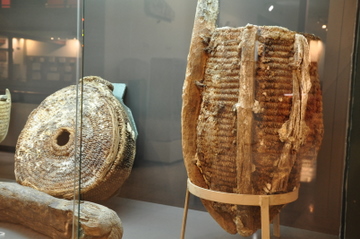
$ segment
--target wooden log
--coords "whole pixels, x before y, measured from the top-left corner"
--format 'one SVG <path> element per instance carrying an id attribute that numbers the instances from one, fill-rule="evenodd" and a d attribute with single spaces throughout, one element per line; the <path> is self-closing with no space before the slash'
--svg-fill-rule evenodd
<path id="1" fill-rule="evenodd" d="M 52 238 L 63 239 L 72 238 L 74 222 L 79 221 L 78 230 L 74 230 L 77 234 L 78 238 L 95 239 L 122 239 L 123 231 L 121 220 L 114 211 L 103 206 L 92 202 L 83 201 L 79 204 L 74 200 L 59 199 L 29 187 L 20 185 L 14 182 L 0 182 L 0 221 L 17 224 L 24 226 Z M 77 212 L 80 207 L 80 213 Z"/>

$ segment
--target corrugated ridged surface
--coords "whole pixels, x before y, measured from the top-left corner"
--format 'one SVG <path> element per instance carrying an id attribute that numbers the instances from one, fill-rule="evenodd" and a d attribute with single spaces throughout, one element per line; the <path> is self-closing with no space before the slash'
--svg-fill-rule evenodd
<path id="1" fill-rule="evenodd" d="M 220 28 L 214 29 L 204 49 L 207 55 L 203 78 L 192 82 L 198 89 L 198 93 L 187 99 L 187 84 L 183 96 L 184 102 L 200 102 L 193 109 L 199 108 L 198 115 L 193 116 L 185 109 L 191 109 L 187 106 L 183 108 L 183 115 L 196 121 L 196 129 L 193 137 L 196 142 L 193 158 L 185 158 L 189 177 L 193 181 L 206 185 L 212 190 L 236 193 L 261 195 L 291 192 L 299 187 L 301 159 L 315 160 L 321 141 L 323 132 L 321 93 L 316 63 L 309 63 L 309 46 L 305 37 L 287 29 L 278 27 L 260 27 L 249 25 L 241 28 Z M 203 200 L 205 206 L 224 229 L 231 233 L 237 232 L 244 236 L 249 236 L 260 228 L 260 211 L 258 207 L 225 204 Z M 185 157 L 192 148 L 192 141 L 183 142 Z M 274 217 L 280 210 L 282 206 L 272 206 L 270 210 L 270 218 Z M 183 121 L 183 136 L 189 137 L 192 133 L 187 131 L 186 122 Z M 200 97 L 199 101 L 191 98 Z M 196 169 L 191 167 L 193 161 Z"/>

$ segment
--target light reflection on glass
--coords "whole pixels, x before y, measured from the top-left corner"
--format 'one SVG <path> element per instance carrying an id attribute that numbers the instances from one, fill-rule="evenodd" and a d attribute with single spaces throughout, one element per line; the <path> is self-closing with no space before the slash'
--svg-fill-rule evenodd
<path id="1" fill-rule="evenodd" d="M 301 170 L 300 179 L 301 182 L 305 182 L 307 183 L 311 182 L 315 179 L 316 173 L 316 160 L 306 160 L 306 159 L 302 161 L 302 166 Z"/>
<path id="2" fill-rule="evenodd" d="M 309 212 L 312 213 L 314 212 L 314 204 L 310 204 L 309 207 Z"/>
<path id="3" fill-rule="evenodd" d="M 320 40 L 311 40 L 310 43 L 310 58 L 311 62 L 319 62 L 320 59 L 324 53 L 324 45 L 322 41 Z"/>

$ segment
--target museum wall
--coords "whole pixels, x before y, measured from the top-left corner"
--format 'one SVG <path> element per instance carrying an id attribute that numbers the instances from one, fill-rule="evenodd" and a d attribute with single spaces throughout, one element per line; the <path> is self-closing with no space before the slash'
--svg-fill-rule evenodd
<path id="1" fill-rule="evenodd" d="M 151 13 L 151 4 L 155 5 L 157 1 L 110 1 L 105 1 L 104 28 L 98 27 L 99 34 L 91 27 L 91 37 L 86 30 L 86 34 L 90 40 L 104 32 L 104 45 L 97 45 L 85 50 L 85 59 L 87 59 L 86 54 L 91 54 L 92 49 L 99 47 L 104 47 L 104 78 L 114 82 L 122 82 L 128 84 L 126 99 L 130 104 L 135 116 L 141 137 L 139 137 L 137 161 L 146 160 L 164 162 L 174 162 L 182 159 L 181 154 L 180 129 L 181 94 L 182 85 L 185 75 L 186 63 L 196 5 L 195 1 L 160 1 L 164 10 L 163 14 Z M 264 4 L 260 2 L 236 1 L 224 1 L 219 4 L 223 10 L 219 17 L 219 26 L 243 26 L 249 23 L 257 24 L 260 18 L 265 23 L 268 14 L 265 8 L 261 13 L 253 14 Z M 296 6 L 291 11 L 287 11 L 280 15 L 282 19 L 295 19 L 286 22 L 288 27 L 295 29 L 297 24 L 297 18 L 289 18 L 297 11 Z M 91 74 L 94 68 L 90 68 L 85 65 L 85 74 Z M 88 3 L 87 7 L 91 9 L 93 5 L 98 8 L 97 3 Z"/>
<path id="2" fill-rule="evenodd" d="M 105 42 L 104 77 L 111 81 L 122 82 L 128 85 L 126 101 L 130 104 L 139 130 L 139 135 L 137 161 L 147 160 L 159 162 L 174 162 L 182 159 L 181 151 L 180 128 L 181 96 L 181 91 L 185 73 L 187 54 L 191 35 L 192 17 L 195 12 L 196 1 L 185 4 L 180 1 L 170 1 L 166 2 L 167 11 L 161 16 L 152 15 L 147 9 L 144 1 L 106 1 L 105 18 Z"/>
<path id="3" fill-rule="evenodd" d="M 352 85 L 350 107 L 350 114 L 349 133 L 347 149 L 346 166 L 345 175 L 343 211 L 343 217 L 344 225 L 342 229 L 342 234 L 343 238 L 356 238 L 358 235 L 358 219 L 360 216 L 360 209 L 359 205 L 360 201 L 360 193 L 358 184 L 359 180 L 360 164 L 359 156 L 360 154 L 360 124 L 358 123 L 360 120 L 360 63 L 360 17 L 357 20 L 357 33 L 355 39 L 355 44 L 353 57 L 354 57 L 352 81 L 351 86 Z"/>

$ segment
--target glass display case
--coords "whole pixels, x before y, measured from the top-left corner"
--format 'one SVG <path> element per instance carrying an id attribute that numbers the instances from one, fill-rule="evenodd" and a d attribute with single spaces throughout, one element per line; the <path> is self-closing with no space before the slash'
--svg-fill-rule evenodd
<path id="1" fill-rule="evenodd" d="M 70 85 L 75 85 L 82 76 L 82 38 L 81 25 L 82 9 L 80 1 L 74 0 L 59 1 L 35 0 L 26 1 L 10 0 L 1 0 L 0 5 L 0 55 L 0 83 L 2 92 L 8 89 L 10 94 L 5 96 L 11 101 L 10 117 L 4 118 L 4 111 L 0 112 L 2 116 L 1 124 L 5 125 L 10 119 L 5 139 L 1 142 L 1 221 L 0 231 L 3 238 L 25 238 L 70 237 L 78 234 L 78 220 L 80 213 L 77 193 L 79 186 L 77 179 L 79 165 L 75 155 L 71 165 L 66 170 L 71 179 L 69 191 L 71 195 L 68 200 L 62 201 L 54 197 L 52 193 L 47 193 L 28 182 L 35 181 L 51 181 L 50 191 L 54 186 L 56 176 L 44 172 L 52 171 L 49 161 L 55 160 L 35 145 L 39 142 L 50 141 L 39 134 L 25 135 L 32 130 L 25 129 L 25 123 L 30 121 L 30 114 L 36 115 L 35 110 L 44 99 L 59 90 Z M 49 131 L 45 116 L 31 120 L 40 126 L 42 132 Z M 78 107 L 74 98 L 74 111 L 67 116 L 70 121 L 76 122 Z M 66 144 L 66 138 L 61 142 L 64 134 L 60 133 L 55 139 L 54 147 Z M 22 142 L 17 140 L 22 131 L 24 136 Z M 34 164 L 25 163 L 24 158 L 30 159 Z M 78 148 L 71 153 L 78 156 Z M 34 155 L 35 150 L 42 153 Z M 16 151 L 16 145 L 19 141 L 19 146 Z M 17 157 L 23 160 L 17 161 Z"/>
<path id="2" fill-rule="evenodd" d="M 188 176 L 183 160 L 181 127 L 182 95 L 197 1 L 165 0 L 72 0 L 0 0 L 0 91 L 10 90 L 12 102 L 9 130 L 6 137 L 0 144 L 0 182 L 15 182 L 14 165 L 19 137 L 32 111 L 37 108 L 44 99 L 59 90 L 75 84 L 73 103 L 77 108 L 63 118 L 74 118 L 74 122 L 80 122 L 73 133 L 76 138 L 87 130 L 87 120 L 84 111 L 90 101 L 101 102 L 95 98 L 82 98 L 82 77 L 97 76 L 111 83 L 116 87 L 121 84 L 126 88 L 120 101 L 131 111 L 138 134 L 136 141 L 136 153 L 131 172 L 123 184 L 111 187 L 120 187 L 115 196 L 97 203 L 116 212 L 122 223 L 124 231 L 123 238 L 179 238 Z M 358 2 L 354 0 L 252 0 L 220 0 L 217 27 L 243 27 L 249 24 L 261 26 L 280 26 L 296 32 L 313 34 L 322 41 L 318 45 L 318 72 L 322 91 L 324 134 L 317 160 L 302 161 L 301 180 L 298 200 L 283 207 L 280 217 L 282 235 L 287 238 L 338 238 L 346 235 L 346 223 L 355 217 L 350 212 L 352 206 L 356 208 L 356 199 L 349 200 L 350 180 L 357 181 L 356 169 L 351 166 L 355 160 L 356 138 L 357 127 L 349 127 L 358 119 L 356 99 L 357 79 L 355 64 L 358 9 Z M 211 218 L 198 197 L 190 196 L 186 236 L 190 238 L 258 238 L 259 232 L 250 237 L 228 234 Z M 19 234 L 10 234 L 19 230 L 12 224 L 0 221 L 0 231 L 21 238 L 40 238 L 36 232 L 25 229 Z M 77 196 L 81 187 L 82 167 L 80 159 L 71 168 L 75 182 L 73 197 L 83 202 L 88 200 Z M 83 143 L 75 140 L 76 149 L 81 151 Z M 72 237 L 77 238 L 79 231 L 75 226 Z"/>

